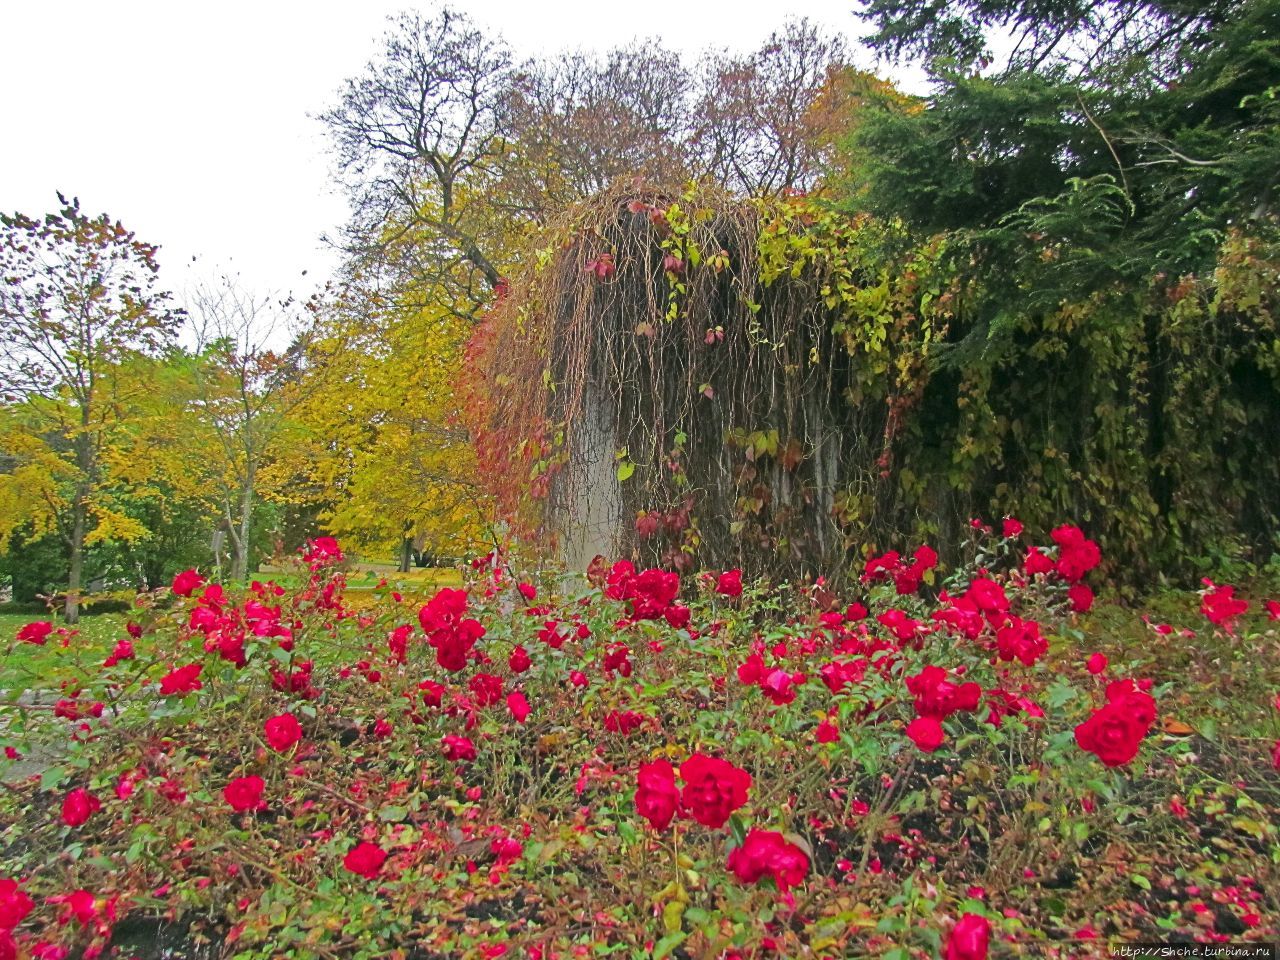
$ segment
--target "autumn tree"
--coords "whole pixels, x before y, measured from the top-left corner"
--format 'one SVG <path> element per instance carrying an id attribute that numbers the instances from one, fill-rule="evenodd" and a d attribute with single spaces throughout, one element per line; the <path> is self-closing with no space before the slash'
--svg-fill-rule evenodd
<path id="1" fill-rule="evenodd" d="M 192 296 L 192 316 L 197 345 L 188 365 L 191 394 L 186 412 L 196 434 L 188 439 L 204 448 L 202 454 L 190 449 L 213 466 L 212 478 L 222 522 L 232 549 L 231 579 L 241 580 L 247 577 L 253 532 L 252 522 L 264 464 L 274 455 L 292 425 L 292 414 L 306 394 L 302 384 L 302 369 L 312 332 L 303 309 L 292 299 L 279 300 L 247 292 L 232 278 L 223 278 L 218 284 L 197 289 Z M 289 347 L 278 351 L 271 343 L 287 336 Z"/>
<path id="2" fill-rule="evenodd" d="M 462 314 L 474 317 L 502 276 L 491 259 L 461 194 L 468 177 L 485 171 L 503 153 L 501 110 L 511 65 L 510 51 L 500 42 L 484 35 L 467 16 L 446 8 L 430 19 L 412 12 L 399 15 L 385 37 L 381 54 L 343 88 L 338 105 L 320 116 L 331 132 L 338 165 L 352 201 L 353 217 L 344 241 L 349 254 L 365 273 L 391 270 L 395 276 L 397 240 L 411 233 L 430 255 L 416 259 L 415 281 L 442 288 L 442 302 Z"/>
<path id="3" fill-rule="evenodd" d="M 62 209 L 39 220 L 19 213 L 0 216 L 0 378 L 6 385 L 7 401 L 25 405 L 23 416 L 38 418 L 40 425 L 28 428 L 26 450 L 18 466 L 4 478 L 12 496 L 38 524 L 45 523 L 63 539 L 70 559 L 64 615 L 70 623 L 78 618 L 87 537 L 108 533 L 94 529 L 109 519 L 103 503 L 96 499 L 113 428 L 119 423 L 126 407 L 120 393 L 129 387 L 113 374 L 130 355 L 157 351 L 172 335 L 181 317 L 169 304 L 171 294 L 156 289 L 156 247 L 143 242 L 105 214 L 92 218 L 81 211 L 79 201 L 58 195 Z M 7 543 L 14 517 L 11 513 L 0 525 L 0 543 Z"/>
<path id="4" fill-rule="evenodd" d="M 773 194 L 790 189 L 812 189 L 820 172 L 819 147 L 823 130 L 814 128 L 814 107 L 832 75 L 842 68 L 848 53 L 841 38 L 825 33 L 809 20 L 793 20 L 771 35 L 759 49 L 745 56 L 719 52 L 704 59 L 701 65 L 700 93 L 693 111 L 698 120 L 691 137 L 698 172 L 737 192 Z"/>
<path id="5" fill-rule="evenodd" d="M 470 320 L 423 304 L 411 292 L 401 297 L 388 297 L 350 286 L 326 302 L 310 347 L 305 399 L 296 412 L 304 443 L 293 457 L 292 487 L 308 491 L 328 531 L 379 556 L 396 555 L 403 571 L 422 554 L 459 555 L 475 547 L 482 539 L 484 512 L 474 455 L 460 417 L 453 385 Z"/>
<path id="6" fill-rule="evenodd" d="M 599 54 L 576 51 L 543 60 L 528 60 L 514 74 L 505 101 L 505 132 L 510 148 L 502 162 L 498 201 L 520 217 L 542 223 L 552 212 L 598 193 L 620 177 L 641 176 L 660 182 L 681 182 L 690 175 L 689 154 L 691 73 L 678 56 L 655 41 L 639 41 Z"/>

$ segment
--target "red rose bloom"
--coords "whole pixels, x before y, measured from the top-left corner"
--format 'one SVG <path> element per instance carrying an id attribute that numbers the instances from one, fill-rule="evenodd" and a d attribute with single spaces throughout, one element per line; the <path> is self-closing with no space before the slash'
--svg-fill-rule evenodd
<path id="1" fill-rule="evenodd" d="M 669 625 L 675 629 L 683 629 L 687 627 L 690 622 L 691 616 L 691 610 L 687 607 L 679 605 L 672 605 L 665 609 L 663 615 Z"/>
<path id="2" fill-rule="evenodd" d="M 443 751 L 446 758 L 452 761 L 463 762 L 475 761 L 477 754 L 475 745 L 469 738 L 455 735 L 447 735 L 442 738 Z"/>
<path id="3" fill-rule="evenodd" d="M 262 798 L 265 784 L 262 778 L 255 775 L 232 780 L 224 789 L 223 796 L 226 801 L 236 812 L 262 809 L 266 806 Z"/>
<path id="4" fill-rule="evenodd" d="M 701 754 L 694 754 L 680 766 L 680 774 L 685 783 L 681 796 L 681 807 L 692 819 L 713 829 L 724 825 L 731 813 L 745 804 L 752 779 L 747 772 L 726 761 Z"/>
<path id="5" fill-rule="evenodd" d="M 345 868 L 351 872 L 369 879 L 375 879 L 379 873 L 388 856 L 387 852 L 374 844 L 362 841 L 350 850 L 345 856 L 343 862 Z"/>
<path id="6" fill-rule="evenodd" d="M 675 815 L 680 795 L 675 783 L 675 771 L 668 761 L 661 759 L 640 766 L 637 773 L 637 790 L 634 796 L 637 813 L 649 821 L 655 830 L 665 830 Z"/>
<path id="7" fill-rule="evenodd" d="M 98 798 L 83 788 L 78 788 L 69 792 L 64 799 L 61 815 L 63 821 L 67 826 L 76 827 L 82 825 L 96 812 L 100 809 L 101 804 Z"/>
<path id="8" fill-rule="evenodd" d="M 809 868 L 809 859 L 800 848 L 790 843 L 778 832 L 753 828 L 747 834 L 742 845 L 732 850 L 727 861 L 727 868 L 743 883 L 756 883 L 765 876 L 771 876 L 780 891 L 784 892 L 791 887 L 803 882 Z"/>
<path id="9" fill-rule="evenodd" d="M 523 724 L 531 712 L 531 708 L 526 697 L 523 693 L 517 691 L 507 695 L 506 702 L 508 708 L 516 722 Z"/>
<path id="10" fill-rule="evenodd" d="M 1089 673 L 1093 675 L 1098 675 L 1105 671 L 1108 665 L 1108 659 L 1104 654 L 1098 653 L 1094 653 L 1088 659 L 1086 666 Z"/>
<path id="11" fill-rule="evenodd" d="M 160 689 L 161 694 L 165 696 L 190 693 L 202 688 L 202 683 L 198 678 L 203 668 L 201 664 L 193 663 L 176 669 L 161 678 Z"/>
<path id="12" fill-rule="evenodd" d="M 1201 613 L 1216 626 L 1220 627 L 1229 633 L 1233 631 L 1235 619 L 1246 612 L 1248 608 L 1247 601 L 1234 598 L 1234 586 L 1214 586 L 1211 581 L 1205 581 L 1210 588 L 1202 598 Z"/>
<path id="13" fill-rule="evenodd" d="M 1096 542 L 1087 539 L 1079 528 L 1072 525 L 1063 525 L 1052 531 L 1051 537 L 1059 546 L 1059 557 L 1056 566 L 1057 572 L 1065 579 L 1071 582 L 1078 581 L 1101 561 L 1101 554 Z"/>
<path id="14" fill-rule="evenodd" d="M 109 668 L 114 666 L 123 660 L 135 659 L 135 652 L 131 640 L 126 638 L 117 642 L 112 652 L 103 663 L 104 668 Z"/>
<path id="15" fill-rule="evenodd" d="M 468 689 L 474 697 L 477 705 L 482 707 L 492 705 L 498 702 L 503 697 L 503 681 L 498 675 L 487 673 L 477 673 L 469 680 Z"/>
<path id="16" fill-rule="evenodd" d="M 1011 517 L 1006 517 L 1003 522 L 1002 527 L 1002 536 L 1006 539 L 1011 539 L 1020 536 L 1023 531 L 1024 527 L 1022 523 L 1016 519 Z"/>
<path id="17" fill-rule="evenodd" d="M 1084 613 L 1090 610 L 1094 601 L 1094 593 L 1088 586 L 1082 583 L 1075 583 L 1068 589 L 1067 596 L 1073 612 Z"/>
<path id="18" fill-rule="evenodd" d="M 514 673 L 521 673 L 527 671 L 531 665 L 531 660 L 527 651 L 523 646 L 519 645 L 514 648 L 509 656 L 508 665 L 510 670 Z"/>
<path id="19" fill-rule="evenodd" d="M 743 591 L 740 569 L 735 569 L 721 574 L 717 581 L 716 593 L 732 597 L 739 597 Z"/>
<path id="20" fill-rule="evenodd" d="M 986 960 L 988 953 L 990 926 L 987 918 L 967 912 L 957 923 L 950 936 L 942 960 Z"/>
<path id="21" fill-rule="evenodd" d="M 906 727 L 906 734 L 920 750 L 930 753 L 937 749 L 945 740 L 945 732 L 939 719 L 935 715 L 917 717 Z"/>
<path id="22" fill-rule="evenodd" d="M 193 569 L 188 569 L 177 574 L 172 581 L 172 592 L 176 595 L 186 597 L 190 596 L 192 592 L 205 583 L 205 578 Z"/>
<path id="23" fill-rule="evenodd" d="M 1009 609 L 1009 602 L 1002 586 L 993 580 L 984 577 L 975 579 L 970 585 L 965 595 L 965 599 L 969 600 L 977 609 L 989 613 L 1003 613 Z"/>
<path id="24" fill-rule="evenodd" d="M 1026 576 L 1032 577 L 1038 574 L 1046 574 L 1054 570 L 1055 566 L 1053 560 L 1038 547 L 1033 547 L 1028 550 L 1025 565 Z"/>
<path id="25" fill-rule="evenodd" d="M 1155 717 L 1154 701 L 1149 695 L 1135 691 L 1119 694 L 1113 699 L 1108 689 L 1108 703 L 1075 728 L 1075 739 L 1081 749 L 1095 754 L 1108 767 L 1123 766 L 1134 758 Z"/>
<path id="26" fill-rule="evenodd" d="M 19 641 L 40 645 L 44 645 L 53 630 L 53 624 L 48 621 L 37 621 L 25 625 L 16 633 Z"/>
<path id="27" fill-rule="evenodd" d="M 300 741 L 302 737 L 302 728 L 295 716 L 289 713 L 272 716 L 264 724 L 265 737 L 272 749 L 283 753 Z"/>
<path id="28" fill-rule="evenodd" d="M 11 931 L 20 923 L 33 908 L 33 901 L 25 892 L 21 890 L 17 881 L 9 878 L 0 879 L 0 931 Z"/>

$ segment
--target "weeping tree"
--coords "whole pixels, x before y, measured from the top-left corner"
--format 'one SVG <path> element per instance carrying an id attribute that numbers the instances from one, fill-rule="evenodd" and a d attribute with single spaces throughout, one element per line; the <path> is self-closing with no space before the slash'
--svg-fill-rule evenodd
<path id="1" fill-rule="evenodd" d="M 882 424 L 848 432 L 848 370 L 835 349 L 833 315 L 816 295 L 813 272 L 784 277 L 760 251 L 760 236 L 778 210 L 774 201 L 746 201 L 710 187 L 674 192 L 618 187 L 586 202 L 554 227 L 548 247 L 557 253 L 546 267 L 527 270 L 477 333 L 470 354 L 478 453 L 511 517 L 519 517 L 527 534 L 553 542 L 570 565 L 582 569 L 595 556 L 625 552 L 682 569 L 708 562 L 776 572 L 811 572 L 844 557 L 848 543 L 836 520 L 836 483 L 859 463 L 858 438 L 874 435 Z"/>

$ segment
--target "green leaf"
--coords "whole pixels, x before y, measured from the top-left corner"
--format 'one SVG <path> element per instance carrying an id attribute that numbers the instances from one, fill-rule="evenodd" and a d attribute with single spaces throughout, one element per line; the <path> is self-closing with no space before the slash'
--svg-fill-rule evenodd
<path id="1" fill-rule="evenodd" d="M 682 931 L 679 931 L 668 934 L 655 943 L 653 955 L 654 960 L 662 960 L 670 955 L 670 953 L 686 939 L 688 934 Z"/>
<path id="2" fill-rule="evenodd" d="M 638 840 L 639 836 L 634 825 L 628 819 L 624 819 L 617 822 L 616 829 L 621 839 L 629 846 L 636 844 Z"/>
<path id="3" fill-rule="evenodd" d="M 623 461 L 618 465 L 616 474 L 618 482 L 624 482 L 634 474 L 635 470 L 635 464 L 629 461 Z"/>

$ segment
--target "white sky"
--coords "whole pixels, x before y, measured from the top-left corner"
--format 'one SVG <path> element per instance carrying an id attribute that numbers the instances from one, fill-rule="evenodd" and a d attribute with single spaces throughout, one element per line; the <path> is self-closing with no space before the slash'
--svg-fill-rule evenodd
<path id="1" fill-rule="evenodd" d="M 331 105 L 343 80 L 358 73 L 377 51 L 387 15 L 406 8 L 434 9 L 426 4 L 392 0 L 219 2 L 111 0 L 0 0 L 0 210 L 38 215 L 56 209 L 56 191 L 78 196 L 87 213 L 108 212 L 145 241 L 161 245 L 162 284 L 177 291 L 226 271 L 239 274 L 247 290 L 307 294 L 328 276 L 336 262 L 319 238 L 345 221 L 346 203 L 334 190 L 322 125 L 309 117 Z M 454 0 L 483 27 L 504 36 L 520 58 L 571 48 L 606 49 L 638 37 L 654 36 L 691 58 L 708 46 L 752 50 L 789 15 L 806 16 L 855 40 L 864 31 L 851 12 L 852 0 L 790 0 L 784 5 L 716 0 L 658 4 L 489 0 Z"/>

